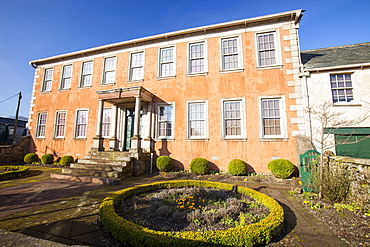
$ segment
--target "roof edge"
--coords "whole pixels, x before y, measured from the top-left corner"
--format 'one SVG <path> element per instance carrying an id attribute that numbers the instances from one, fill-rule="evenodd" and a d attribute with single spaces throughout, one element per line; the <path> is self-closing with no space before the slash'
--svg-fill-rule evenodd
<path id="1" fill-rule="evenodd" d="M 317 71 L 334 70 L 341 69 L 356 68 L 361 67 L 359 68 L 366 67 L 370 66 L 370 63 L 361 63 L 359 64 L 354 64 L 342 65 L 326 67 L 309 68 L 305 68 L 304 71 L 313 72 Z"/>

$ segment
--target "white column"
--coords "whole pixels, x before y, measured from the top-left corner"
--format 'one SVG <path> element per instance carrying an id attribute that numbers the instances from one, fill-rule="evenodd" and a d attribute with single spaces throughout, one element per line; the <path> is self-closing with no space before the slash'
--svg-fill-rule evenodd
<path id="1" fill-rule="evenodd" d="M 109 141 L 110 142 L 109 146 L 109 150 L 118 150 L 117 143 L 117 123 L 118 107 L 115 105 L 113 105 L 112 108 L 111 125 L 111 135 Z"/>
<path id="2" fill-rule="evenodd" d="M 93 145 L 92 150 L 95 151 L 104 151 L 104 147 L 103 143 L 104 139 L 102 136 L 102 120 L 103 116 L 104 102 L 103 100 L 99 100 L 98 114 L 97 119 L 96 135 L 93 139 Z"/>
<path id="3" fill-rule="evenodd" d="M 141 105 L 141 101 L 140 96 L 136 96 L 135 105 L 135 112 L 134 129 L 134 136 L 139 136 L 140 124 L 140 115 Z"/>

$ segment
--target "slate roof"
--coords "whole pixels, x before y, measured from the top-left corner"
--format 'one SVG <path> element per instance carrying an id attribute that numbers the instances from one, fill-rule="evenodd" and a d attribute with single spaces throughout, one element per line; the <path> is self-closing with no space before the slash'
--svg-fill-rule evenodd
<path id="1" fill-rule="evenodd" d="M 306 69 L 310 69 L 328 67 L 338 66 L 359 64 L 370 63 L 370 42 L 364 43 L 344 46 L 334 47 L 319 49 L 303 51 L 301 53 L 301 57 L 303 65 Z"/>
<path id="2" fill-rule="evenodd" d="M 0 125 L 3 125 L 14 126 L 15 120 L 15 119 L 0 117 Z M 18 120 L 18 125 L 16 126 L 21 127 L 25 127 L 27 122 L 27 121 L 22 120 Z"/>

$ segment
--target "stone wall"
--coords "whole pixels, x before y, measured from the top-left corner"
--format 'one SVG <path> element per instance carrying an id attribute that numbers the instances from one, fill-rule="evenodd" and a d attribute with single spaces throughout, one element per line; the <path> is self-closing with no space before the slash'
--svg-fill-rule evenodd
<path id="1" fill-rule="evenodd" d="M 24 164 L 23 160 L 25 155 L 30 152 L 30 146 L 31 136 L 25 136 L 19 141 L 15 144 L 9 145 L 1 145 L 0 148 L 0 165 L 13 164 Z"/>

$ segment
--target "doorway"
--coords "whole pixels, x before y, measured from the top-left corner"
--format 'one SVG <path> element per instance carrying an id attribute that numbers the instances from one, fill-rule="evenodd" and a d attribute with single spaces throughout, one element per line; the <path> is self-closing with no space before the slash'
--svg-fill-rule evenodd
<path id="1" fill-rule="evenodd" d="M 129 151 L 129 150 L 131 147 L 131 138 L 132 138 L 134 134 L 135 118 L 135 108 L 126 108 L 125 121 L 125 126 L 123 151 Z M 139 135 L 141 135 L 141 131 L 142 127 L 141 125 L 142 117 L 142 109 L 140 112 L 140 122 Z"/>

